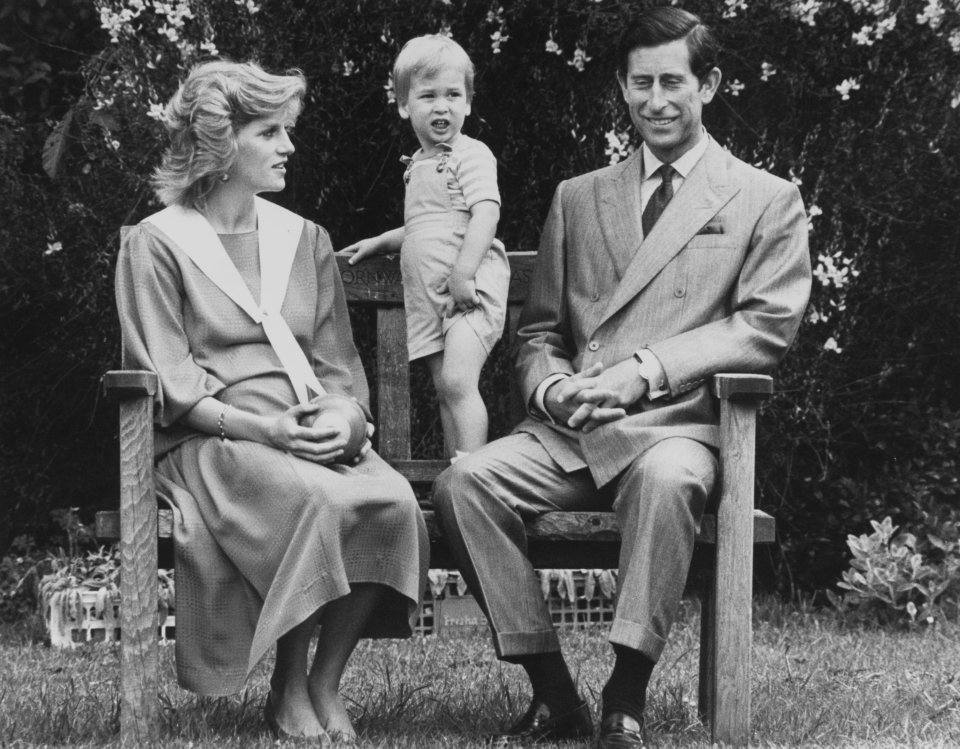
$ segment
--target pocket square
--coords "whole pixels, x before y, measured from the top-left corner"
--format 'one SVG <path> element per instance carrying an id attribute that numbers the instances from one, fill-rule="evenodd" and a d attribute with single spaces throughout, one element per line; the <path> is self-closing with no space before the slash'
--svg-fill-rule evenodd
<path id="1" fill-rule="evenodd" d="M 697 235 L 701 235 L 724 234 L 724 229 L 721 221 L 710 221 L 697 232 Z"/>

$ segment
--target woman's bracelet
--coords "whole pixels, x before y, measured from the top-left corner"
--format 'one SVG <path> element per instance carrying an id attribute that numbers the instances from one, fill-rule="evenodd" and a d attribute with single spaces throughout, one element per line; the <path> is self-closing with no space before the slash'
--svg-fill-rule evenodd
<path id="1" fill-rule="evenodd" d="M 219 438 L 223 442 L 226 438 L 224 423 L 225 415 L 230 406 L 229 404 L 225 404 L 218 418 L 218 422 Z"/>

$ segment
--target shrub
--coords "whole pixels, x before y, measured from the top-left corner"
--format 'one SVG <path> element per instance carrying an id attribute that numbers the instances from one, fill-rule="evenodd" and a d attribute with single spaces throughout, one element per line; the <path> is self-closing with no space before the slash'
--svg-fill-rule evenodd
<path id="1" fill-rule="evenodd" d="M 853 558 L 837 586 L 847 592 L 840 595 L 829 593 L 830 601 L 843 613 L 856 613 L 857 616 L 913 624 L 921 623 L 932 624 L 939 617 L 956 616 L 960 602 L 960 525 L 955 518 L 935 524 L 920 537 L 908 532 L 897 533 L 898 529 L 888 515 L 882 522 L 871 521 L 873 534 L 848 537 L 847 543 Z"/>

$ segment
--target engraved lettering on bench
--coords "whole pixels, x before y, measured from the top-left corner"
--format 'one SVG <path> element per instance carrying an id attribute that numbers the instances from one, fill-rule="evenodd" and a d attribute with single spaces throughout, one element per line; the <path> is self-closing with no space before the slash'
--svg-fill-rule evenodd
<path id="1" fill-rule="evenodd" d="M 345 285 L 366 287 L 385 286 L 397 286 L 402 285 L 401 277 L 399 271 L 371 271 L 360 269 L 342 269 L 341 274 L 342 280 Z"/>

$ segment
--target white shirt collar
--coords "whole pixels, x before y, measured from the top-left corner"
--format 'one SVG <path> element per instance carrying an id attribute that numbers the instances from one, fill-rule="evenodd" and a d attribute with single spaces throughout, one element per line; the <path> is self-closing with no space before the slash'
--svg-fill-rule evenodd
<path id="1" fill-rule="evenodd" d="M 700 141 L 671 164 L 680 177 L 685 179 L 691 170 L 704 154 L 709 144 L 709 137 L 704 127 Z M 653 153 L 647 144 L 643 142 L 642 146 L 643 166 L 643 180 L 651 178 L 663 163 Z"/>

